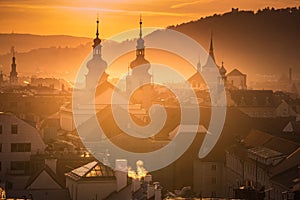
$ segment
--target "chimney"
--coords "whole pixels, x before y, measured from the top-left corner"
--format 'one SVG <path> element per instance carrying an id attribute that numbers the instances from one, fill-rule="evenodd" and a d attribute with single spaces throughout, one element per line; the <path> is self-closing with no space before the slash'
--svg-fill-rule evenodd
<path id="1" fill-rule="evenodd" d="M 153 185 L 148 184 L 147 187 L 147 199 L 149 199 L 155 195 L 155 186 Z"/>
<path id="2" fill-rule="evenodd" d="M 45 161 L 45 165 L 48 166 L 56 175 L 56 171 L 57 159 L 55 158 L 46 158 Z"/>
<path id="3" fill-rule="evenodd" d="M 155 189 L 154 194 L 155 192 L 155 198 L 153 199 L 157 200 L 161 200 L 161 194 L 162 196 L 161 192 L 161 188 L 159 184 L 159 182 L 155 182 L 154 185 L 155 185 Z"/>
<path id="4" fill-rule="evenodd" d="M 140 180 L 137 178 L 132 178 L 132 189 L 131 187 L 132 192 L 135 192 L 140 189 L 141 185 Z"/>
<path id="5" fill-rule="evenodd" d="M 127 176 L 128 172 L 127 165 L 127 160 L 125 159 L 116 159 L 115 164 L 115 173 L 117 184 L 117 189 L 115 190 L 119 191 L 125 187 L 126 187 L 127 183 Z"/>
<path id="6" fill-rule="evenodd" d="M 152 183 L 152 175 L 149 174 L 145 176 L 144 181 L 149 184 L 151 181 Z"/>

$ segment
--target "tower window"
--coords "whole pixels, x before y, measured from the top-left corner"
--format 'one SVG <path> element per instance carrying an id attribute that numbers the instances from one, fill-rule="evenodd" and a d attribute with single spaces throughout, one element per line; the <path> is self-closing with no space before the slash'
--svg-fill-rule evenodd
<path id="1" fill-rule="evenodd" d="M 3 132 L 3 127 L 4 126 L 0 125 L 0 134 L 4 133 Z"/>

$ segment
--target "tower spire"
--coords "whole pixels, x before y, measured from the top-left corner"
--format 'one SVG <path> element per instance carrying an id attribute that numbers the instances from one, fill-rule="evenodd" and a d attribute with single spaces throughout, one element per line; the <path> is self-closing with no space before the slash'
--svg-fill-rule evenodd
<path id="1" fill-rule="evenodd" d="M 140 26 L 140 30 L 139 37 L 142 38 L 142 16 L 140 14 L 140 23 L 139 21 Z"/>
<path id="2" fill-rule="evenodd" d="M 144 56 L 144 50 L 145 46 L 144 45 L 144 41 L 142 37 L 142 18 L 140 14 L 140 19 L 139 24 L 140 28 L 139 26 L 140 30 L 139 35 L 139 39 L 137 41 L 137 47 L 136 45 L 137 49 L 137 55 L 141 55 Z"/>
<path id="3" fill-rule="evenodd" d="M 213 34 L 211 30 L 211 36 L 210 45 L 209 54 L 210 56 L 213 60 L 215 62 L 214 50 L 213 45 Z"/>
<path id="4" fill-rule="evenodd" d="M 99 38 L 99 18 L 97 13 L 97 19 L 96 24 L 97 22 L 96 34 L 96 38 Z"/>
<path id="5" fill-rule="evenodd" d="M 14 46 L 12 46 L 11 49 L 12 58 L 16 57 L 15 56 L 15 53 Z"/>
<path id="6" fill-rule="evenodd" d="M 18 74 L 16 70 L 16 64 L 15 51 L 13 45 L 11 49 L 12 57 L 11 71 L 10 74 L 10 83 L 13 84 L 17 84 L 18 78 L 17 76 Z"/>
<path id="7" fill-rule="evenodd" d="M 97 14 L 96 27 L 96 38 L 92 41 L 94 41 L 93 48 L 93 54 L 94 56 L 96 55 L 100 55 L 101 57 L 101 39 L 99 37 L 99 18 Z"/>

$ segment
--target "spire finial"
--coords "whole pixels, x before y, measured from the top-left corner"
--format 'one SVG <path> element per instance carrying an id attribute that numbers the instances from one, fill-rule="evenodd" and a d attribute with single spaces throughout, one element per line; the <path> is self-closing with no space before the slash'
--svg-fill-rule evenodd
<path id="1" fill-rule="evenodd" d="M 139 35 L 141 39 L 142 37 L 142 15 L 140 13 L 140 23 L 139 21 L 140 27 L 140 32 Z"/>
<path id="2" fill-rule="evenodd" d="M 97 22 L 96 20 L 97 25 L 96 38 L 99 38 L 99 17 L 97 12 Z"/>
<path id="3" fill-rule="evenodd" d="M 11 50 L 12 57 L 15 57 L 15 53 L 14 46 L 13 47 L 12 45 Z"/>
<path id="4" fill-rule="evenodd" d="M 211 36 L 210 45 L 209 54 L 210 56 L 213 60 L 215 62 L 214 50 L 213 45 L 213 33 L 211 30 Z"/>

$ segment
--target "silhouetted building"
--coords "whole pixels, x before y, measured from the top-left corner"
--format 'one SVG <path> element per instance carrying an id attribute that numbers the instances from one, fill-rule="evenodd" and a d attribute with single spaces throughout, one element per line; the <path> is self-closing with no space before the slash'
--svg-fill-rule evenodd
<path id="1" fill-rule="evenodd" d="M 243 90 L 247 89 L 246 80 L 246 76 L 247 78 L 246 74 L 244 74 L 237 69 L 232 70 L 230 73 L 227 74 L 227 80 L 228 84 L 237 89 L 243 89 Z"/>
<path id="2" fill-rule="evenodd" d="M 292 160 L 288 158 L 293 156 L 294 152 L 298 152 L 297 155 L 299 154 L 299 144 L 258 130 L 252 130 L 244 139 L 228 148 L 226 152 L 227 184 L 226 188 L 228 191 L 229 196 L 232 196 L 232 191 L 236 188 L 243 186 L 247 182 L 253 183 L 254 188 L 259 190 L 262 186 L 266 188 L 266 196 L 270 199 L 282 199 L 282 192 L 288 188 L 287 185 L 283 187 L 279 187 L 280 183 L 286 180 L 287 176 L 279 177 L 281 166 L 288 160 Z M 274 184 L 270 179 L 275 175 L 277 179 L 278 183 Z M 300 162 L 296 162 L 292 162 L 295 170 Z M 292 177 L 297 178 L 297 173 L 292 172 Z M 293 159 L 300 159 L 295 157 Z M 290 182 L 293 180 L 291 177 Z"/>
<path id="3" fill-rule="evenodd" d="M 202 66 L 200 62 L 200 58 L 197 64 L 197 71 L 199 71 L 192 76 L 187 80 L 192 84 L 193 89 L 200 90 L 207 89 L 209 85 L 210 86 L 209 90 L 218 87 L 222 82 L 225 86 L 227 78 L 226 75 L 227 71 L 224 66 L 224 64 L 222 61 L 222 66 L 218 66 L 215 59 L 213 43 L 213 38 L 211 34 L 209 53 L 206 63 Z M 205 78 L 205 81 L 202 79 Z M 203 78 L 201 76 L 202 74 Z"/>
<path id="4" fill-rule="evenodd" d="M 145 59 L 145 50 L 144 41 L 142 37 L 142 21 L 140 17 L 140 28 L 139 39 L 137 40 L 136 53 L 136 58 L 130 64 L 131 74 L 128 73 L 128 75 L 126 78 L 126 91 L 128 94 L 134 90 L 138 87 L 151 82 L 151 76 L 149 73 L 150 65 L 149 61 Z M 128 71 L 130 71 L 129 68 Z"/>
<path id="5" fill-rule="evenodd" d="M 102 54 L 101 50 L 102 50 L 101 40 L 99 37 L 99 21 L 97 18 L 97 25 L 96 38 L 94 39 L 93 50 L 93 55 L 92 59 L 88 61 L 87 66 L 88 70 L 88 74 L 86 74 L 86 89 L 92 90 L 90 89 L 95 89 L 97 85 L 106 80 L 108 75 L 107 75 L 105 71 L 107 67 L 107 63 L 102 58 Z"/>
<path id="6" fill-rule="evenodd" d="M 10 80 L 10 84 L 15 85 L 18 83 L 18 76 L 17 76 L 18 74 L 16 70 L 16 64 L 15 60 L 16 61 L 14 48 L 13 46 L 11 50 L 12 56 L 12 62 L 11 67 L 10 78 L 9 76 Z"/>

